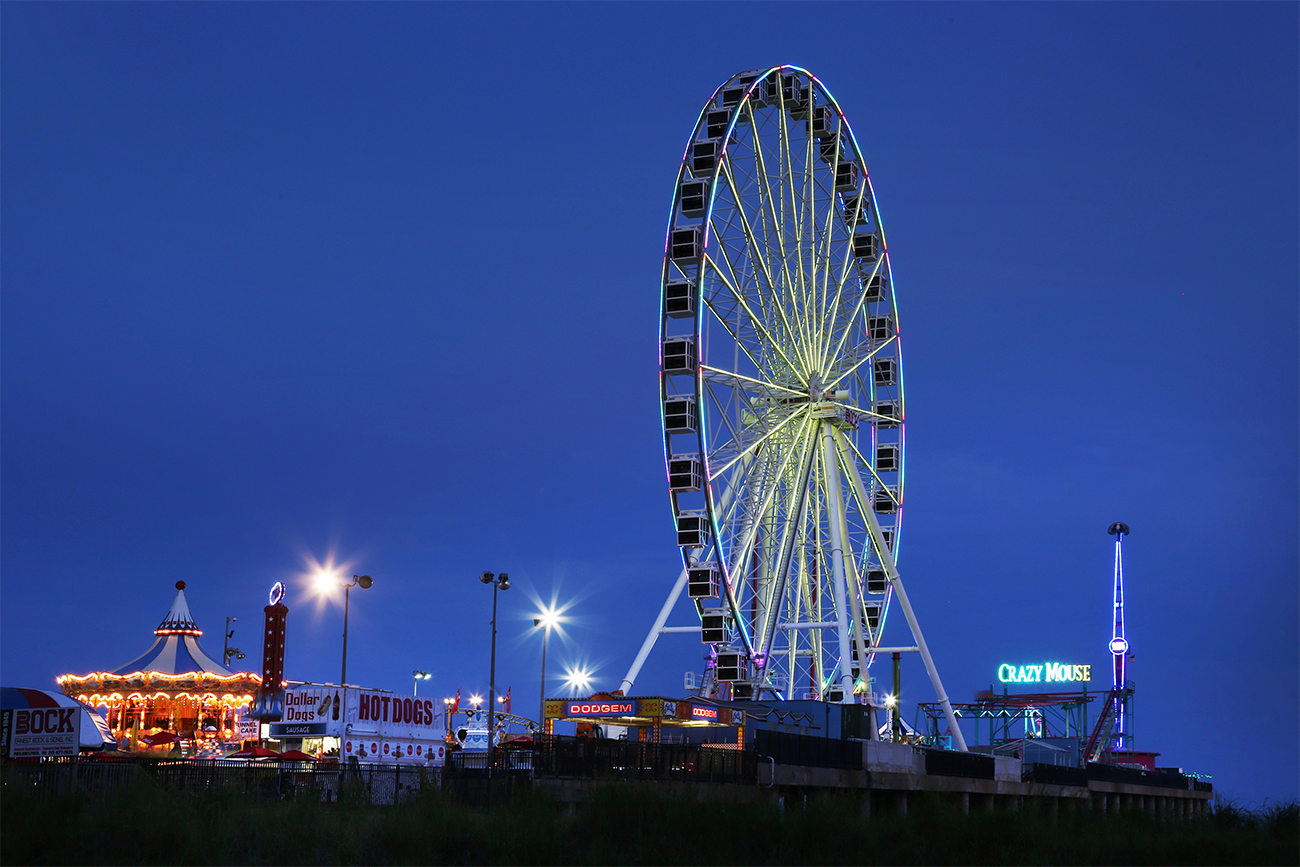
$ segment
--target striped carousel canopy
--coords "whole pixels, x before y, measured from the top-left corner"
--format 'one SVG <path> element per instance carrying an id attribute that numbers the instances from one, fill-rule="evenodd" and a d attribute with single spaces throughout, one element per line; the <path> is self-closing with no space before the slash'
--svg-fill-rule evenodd
<path id="1" fill-rule="evenodd" d="M 177 581 L 176 586 L 178 592 L 169 611 L 154 633 L 157 637 L 154 643 L 144 654 L 113 670 L 110 674 L 121 675 L 144 671 L 172 675 L 194 672 L 206 672 L 227 676 L 235 673 L 209 656 L 200 645 L 198 639 L 202 633 L 190 613 L 184 592 L 185 582 Z"/>

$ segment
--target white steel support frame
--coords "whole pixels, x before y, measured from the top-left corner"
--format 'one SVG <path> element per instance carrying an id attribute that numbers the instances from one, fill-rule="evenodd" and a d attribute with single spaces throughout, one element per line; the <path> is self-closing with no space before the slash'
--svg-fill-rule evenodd
<path id="1" fill-rule="evenodd" d="M 699 631 L 700 627 L 665 627 L 666 621 L 687 583 L 688 570 L 683 567 L 664 605 L 661 609 L 639 652 L 621 683 L 619 688 L 625 696 L 629 693 L 644 663 L 661 633 L 690 630 Z"/>
<path id="2" fill-rule="evenodd" d="M 901 578 L 891 556 L 888 556 L 887 549 L 883 561 L 887 577 L 897 596 L 938 699 L 943 709 L 957 749 L 963 752 L 968 751 L 965 741 L 916 617 L 902 583 Z M 842 439 L 837 436 L 837 442 L 841 456 L 846 459 L 850 480 L 860 497 L 866 497 L 865 488 L 854 464 L 848 460 L 847 450 Z M 879 525 L 873 511 L 867 510 L 870 535 L 884 548 Z"/>
<path id="3" fill-rule="evenodd" d="M 839 680 L 846 700 L 855 693 L 851 669 L 847 662 L 851 657 L 851 648 L 849 634 L 849 610 L 843 553 L 842 518 L 844 508 L 836 452 L 836 439 L 834 426 L 829 419 L 822 421 L 822 450 L 828 506 L 830 513 L 829 528 L 830 532 L 831 560 L 837 617 L 835 622 L 840 656 Z"/>

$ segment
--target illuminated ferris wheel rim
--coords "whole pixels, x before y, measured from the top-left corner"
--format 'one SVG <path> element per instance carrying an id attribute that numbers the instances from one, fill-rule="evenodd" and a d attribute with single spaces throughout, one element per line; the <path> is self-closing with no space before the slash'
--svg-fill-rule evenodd
<path id="1" fill-rule="evenodd" d="M 890 524 L 885 542 L 895 551 L 903 497 L 904 410 L 897 307 L 882 223 L 861 150 L 841 109 L 819 80 L 801 67 L 783 66 L 735 75 L 715 91 L 700 113 L 681 162 L 667 232 L 661 284 L 660 371 L 665 463 L 686 568 L 708 561 L 721 575 L 720 587 L 746 649 L 762 663 L 776 627 L 828 624 L 797 617 L 766 616 L 763 645 L 754 646 L 741 609 L 747 600 L 757 609 L 758 591 L 742 599 L 759 522 L 774 508 L 776 488 L 818 489 L 814 502 L 840 512 L 840 521 L 827 519 L 828 536 L 856 541 L 853 595 L 865 612 L 863 572 L 871 565 L 866 513 L 882 502 Z M 882 585 L 874 619 L 864 613 L 863 630 L 877 646 L 891 592 Z M 682 544 L 684 517 L 712 537 L 696 545 Z M 786 524 L 803 522 L 807 499 L 801 493 L 784 516 Z M 841 471 L 847 471 L 850 493 L 842 500 L 822 488 L 838 488 Z M 683 481 L 691 456 L 697 457 L 698 489 Z M 683 508 L 684 495 L 698 493 L 701 509 Z M 778 576 L 791 567 L 790 556 L 772 562 Z M 732 361 L 720 364 L 717 344 L 732 351 Z M 686 317 L 694 328 L 688 334 L 671 326 Z M 693 403 L 694 419 L 679 420 L 686 402 Z M 683 235 L 693 235 L 689 255 L 682 255 Z M 754 509 L 760 487 L 768 493 L 761 510 Z M 689 373 L 690 393 L 679 384 Z M 866 454 L 858 447 L 866 430 Z M 736 512 L 752 512 L 739 522 Z"/>

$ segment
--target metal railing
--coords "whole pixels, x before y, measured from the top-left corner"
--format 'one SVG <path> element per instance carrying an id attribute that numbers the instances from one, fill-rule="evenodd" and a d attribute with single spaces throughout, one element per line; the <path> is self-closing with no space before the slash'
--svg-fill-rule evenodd
<path id="1" fill-rule="evenodd" d="M 773 760 L 778 764 L 847 769 L 861 769 L 863 765 L 863 742 L 842 740 L 759 729 L 754 732 L 753 750 L 759 755 Z"/>
<path id="2" fill-rule="evenodd" d="M 60 757 L 31 762 L 5 762 L 3 769 L 3 785 L 15 787 L 38 801 L 65 794 L 83 794 L 98 802 L 111 791 L 138 782 L 149 782 L 169 791 L 218 791 L 242 793 L 254 799 L 303 799 L 324 802 L 352 799 L 377 804 L 391 804 L 410 801 L 421 793 L 442 790 L 442 768 L 409 765 L 356 765 L 342 769 L 335 763 L 258 761 L 252 762 L 221 759 L 157 760 L 130 757 L 105 761 L 80 757 Z"/>
<path id="3" fill-rule="evenodd" d="M 535 739 L 532 759 L 532 771 L 535 776 L 622 780 L 643 780 L 754 784 L 757 778 L 757 756 L 750 750 L 720 749 L 704 744 L 671 744 L 634 741 L 551 736 Z"/>

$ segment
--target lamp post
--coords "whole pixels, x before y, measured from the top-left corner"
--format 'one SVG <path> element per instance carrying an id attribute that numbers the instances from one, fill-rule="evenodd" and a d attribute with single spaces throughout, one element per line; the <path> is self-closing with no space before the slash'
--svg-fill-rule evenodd
<path id="1" fill-rule="evenodd" d="M 247 656 L 237 648 L 231 648 L 229 644 L 229 639 L 233 637 L 234 631 L 229 624 L 237 621 L 236 617 L 231 616 L 226 618 L 226 622 L 225 639 L 223 651 L 223 663 L 226 667 L 230 666 L 232 657 L 241 660 Z"/>
<path id="2" fill-rule="evenodd" d="M 418 695 L 418 683 L 421 679 L 426 680 L 430 680 L 432 675 L 429 672 L 421 670 L 413 670 L 413 677 L 414 684 L 413 689 L 413 696 Z"/>
<path id="3" fill-rule="evenodd" d="M 493 752 L 493 735 L 495 731 L 496 703 L 495 680 L 495 644 L 496 638 L 497 596 L 498 590 L 507 590 L 511 586 L 507 572 L 496 575 L 490 572 L 484 572 L 478 578 L 483 584 L 493 584 L 493 609 L 491 625 L 492 629 L 491 638 L 489 716 L 488 736 L 489 748 L 489 767 L 488 772 L 490 777 Z"/>
<path id="4" fill-rule="evenodd" d="M 350 589 L 354 586 L 360 585 L 361 589 L 369 589 L 373 583 L 373 579 L 368 575 L 354 576 L 350 583 L 344 582 L 340 578 L 340 582 L 345 589 L 345 615 L 343 637 L 342 670 L 340 686 L 346 687 L 347 642 L 348 630 L 349 598 Z"/>
<path id="5" fill-rule="evenodd" d="M 539 617 L 533 619 L 534 626 L 544 628 L 541 663 L 540 704 L 538 724 L 542 733 L 545 733 L 545 678 L 547 643 L 551 628 L 556 622 L 556 612 L 549 608 L 543 611 Z"/>

